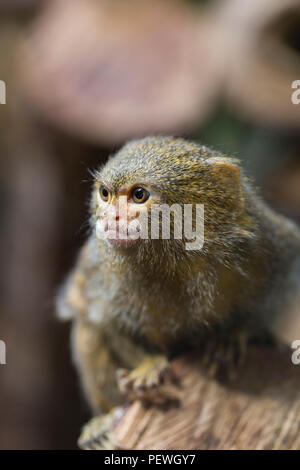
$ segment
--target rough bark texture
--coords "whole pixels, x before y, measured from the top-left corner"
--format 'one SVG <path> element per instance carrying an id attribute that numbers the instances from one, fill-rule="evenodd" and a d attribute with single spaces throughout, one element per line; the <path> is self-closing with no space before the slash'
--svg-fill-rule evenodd
<path id="1" fill-rule="evenodd" d="M 195 354 L 190 354 L 174 361 L 173 365 L 181 383 L 179 390 L 180 404 L 168 408 L 146 407 L 135 401 L 127 410 L 115 430 L 117 437 L 128 449 L 300 449 L 300 367 L 291 363 L 291 350 L 252 346 L 249 350 L 244 364 L 241 368 L 235 381 L 230 381 L 225 378 L 211 379 L 201 364 L 201 359 Z"/>

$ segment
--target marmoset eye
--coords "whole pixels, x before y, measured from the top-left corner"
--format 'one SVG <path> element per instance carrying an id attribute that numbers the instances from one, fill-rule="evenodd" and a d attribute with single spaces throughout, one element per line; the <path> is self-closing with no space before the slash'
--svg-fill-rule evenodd
<path id="1" fill-rule="evenodd" d="M 100 192 L 101 199 L 106 202 L 109 200 L 110 193 L 108 189 L 104 186 L 102 186 L 101 185 L 99 193 Z"/>
<path id="2" fill-rule="evenodd" d="M 139 204 L 143 203 L 148 199 L 150 195 L 148 191 L 141 187 L 138 187 L 133 190 L 132 197 L 135 203 L 139 203 Z"/>

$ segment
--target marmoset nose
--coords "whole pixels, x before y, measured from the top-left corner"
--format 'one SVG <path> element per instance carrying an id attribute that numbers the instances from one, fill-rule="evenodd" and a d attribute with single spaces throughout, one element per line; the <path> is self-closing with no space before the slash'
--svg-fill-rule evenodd
<path id="1" fill-rule="evenodd" d="M 112 209 L 108 209 L 103 212 L 103 217 L 108 219 L 113 220 L 119 221 L 120 218 L 119 211 L 114 208 Z"/>
<path id="2" fill-rule="evenodd" d="M 116 207 L 112 210 L 111 215 L 111 216 L 115 221 L 119 221 L 120 217 L 120 212 L 118 207 Z"/>

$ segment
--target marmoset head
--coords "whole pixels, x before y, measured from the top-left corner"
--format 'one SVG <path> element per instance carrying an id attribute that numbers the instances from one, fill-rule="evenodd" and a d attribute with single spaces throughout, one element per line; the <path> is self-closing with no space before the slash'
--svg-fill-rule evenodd
<path id="1" fill-rule="evenodd" d="M 214 231 L 221 230 L 221 224 L 226 225 L 238 216 L 243 205 L 243 199 L 238 168 L 235 161 L 205 147 L 184 140 L 171 137 L 149 137 L 130 142 L 123 147 L 117 154 L 110 158 L 104 167 L 95 173 L 95 180 L 91 206 L 92 212 L 92 220 L 96 227 L 97 236 L 104 239 L 111 245 L 128 247 L 144 241 L 140 223 L 143 216 L 149 221 L 149 215 L 154 207 L 176 205 L 182 209 L 186 205 L 204 205 L 206 237 Z M 174 224 L 169 237 L 174 239 Z"/>

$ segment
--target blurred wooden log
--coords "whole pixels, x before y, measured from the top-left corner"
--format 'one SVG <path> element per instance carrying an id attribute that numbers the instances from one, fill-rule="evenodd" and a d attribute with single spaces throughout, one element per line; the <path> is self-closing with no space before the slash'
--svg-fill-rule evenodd
<path id="1" fill-rule="evenodd" d="M 260 123 L 281 127 L 285 129 L 299 129 L 300 123 L 300 116 L 299 109 L 291 102 L 292 88 L 292 82 L 300 77 L 299 46 L 300 6 L 299 0 L 228 0 L 219 2 L 219 7 L 212 10 L 213 21 L 219 33 L 219 41 L 221 49 L 227 48 L 228 53 L 224 55 L 227 64 L 224 85 L 225 97 L 230 107 L 248 119 Z"/>
<path id="2" fill-rule="evenodd" d="M 234 382 L 219 378 L 218 380 L 209 378 L 201 364 L 201 358 L 193 353 L 189 354 L 174 361 L 173 366 L 181 382 L 179 393 L 181 404 L 169 408 L 145 407 L 140 402 L 134 402 L 127 410 L 115 430 L 116 437 L 129 449 L 277 449 L 300 449 L 300 366 L 293 365 L 291 361 L 291 350 L 281 350 L 276 348 L 251 346 L 249 350 L 244 364 Z"/>
<path id="3" fill-rule="evenodd" d="M 214 104 L 220 85 L 220 74 L 215 50 L 211 45 L 210 29 L 202 9 L 195 9 L 181 0 L 117 0 L 113 2 L 105 0 L 87 0 L 83 2 L 66 2 L 62 0 L 47 2 L 45 10 L 39 17 L 32 31 L 20 52 L 20 72 L 24 95 L 33 109 L 48 122 L 60 129 L 97 143 L 114 145 L 134 137 L 153 134 L 188 132 L 204 120 Z"/>

